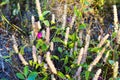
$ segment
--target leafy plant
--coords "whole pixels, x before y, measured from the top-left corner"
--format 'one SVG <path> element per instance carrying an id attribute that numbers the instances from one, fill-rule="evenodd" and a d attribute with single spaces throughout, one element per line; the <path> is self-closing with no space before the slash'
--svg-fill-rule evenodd
<path id="1" fill-rule="evenodd" d="M 35 80 L 38 75 L 38 73 L 36 72 L 30 72 L 29 67 L 27 66 L 25 66 L 23 70 L 23 73 L 16 73 L 16 75 L 19 79 L 24 80 Z"/>

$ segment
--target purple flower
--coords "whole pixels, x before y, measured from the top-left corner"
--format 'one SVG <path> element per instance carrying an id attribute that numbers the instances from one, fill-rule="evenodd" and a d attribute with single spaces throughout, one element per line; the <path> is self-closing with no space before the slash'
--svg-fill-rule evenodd
<path id="1" fill-rule="evenodd" d="M 70 18 L 69 16 L 67 19 L 67 22 L 71 22 L 72 20 L 71 16 Z"/>
<path id="2" fill-rule="evenodd" d="M 42 38 L 42 33 L 40 32 L 38 32 L 37 37 L 38 39 Z"/>

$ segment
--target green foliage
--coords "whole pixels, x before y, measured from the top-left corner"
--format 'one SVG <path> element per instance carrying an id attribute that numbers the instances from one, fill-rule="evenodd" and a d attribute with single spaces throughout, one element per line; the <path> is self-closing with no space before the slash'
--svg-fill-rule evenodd
<path id="1" fill-rule="evenodd" d="M 38 39 L 40 40 L 37 40 L 36 48 L 39 49 L 43 50 L 41 51 L 43 52 L 47 51 L 49 47 L 49 45 L 47 45 L 42 39 Z"/>
<path id="2" fill-rule="evenodd" d="M 64 50 L 60 47 L 58 47 L 58 50 L 61 54 L 63 51 Z"/>
<path id="3" fill-rule="evenodd" d="M 91 72 L 87 71 L 85 73 L 85 79 L 88 80 L 89 80 L 89 77 L 90 73 Z"/>
<path id="4" fill-rule="evenodd" d="M 23 72 L 25 76 L 26 78 L 29 72 L 29 67 L 27 66 L 25 66 Z"/>
<path id="5" fill-rule="evenodd" d="M 86 24 L 84 23 L 80 25 L 79 28 L 81 30 L 85 29 L 86 28 Z"/>
<path id="6" fill-rule="evenodd" d="M 50 11 L 45 11 L 41 14 L 43 15 L 40 15 L 39 19 L 48 27 L 50 26 L 50 22 L 47 20 L 46 19 L 46 15 L 50 13 Z"/>
<path id="7" fill-rule="evenodd" d="M 38 73 L 36 72 L 31 72 L 29 71 L 29 67 L 27 66 L 25 66 L 23 70 L 23 73 L 16 73 L 16 75 L 19 79 L 23 80 L 27 79 L 28 80 L 35 80 L 35 79 L 38 75 Z"/>
<path id="8" fill-rule="evenodd" d="M 27 80 L 35 80 L 36 76 L 37 78 L 38 73 L 36 72 L 31 72 L 28 77 Z"/>
<path id="9" fill-rule="evenodd" d="M 0 6 L 3 6 L 9 3 L 9 0 L 2 0 L 2 3 L 1 1 Z"/>
<path id="10" fill-rule="evenodd" d="M 16 73 L 16 74 L 19 79 L 23 79 L 24 80 L 25 79 L 24 75 L 20 73 Z"/>
<path id="11" fill-rule="evenodd" d="M 77 10 L 77 6 L 74 7 L 74 12 L 77 17 L 81 18 L 82 17 L 82 13 L 78 8 Z"/>
<path id="12" fill-rule="evenodd" d="M 109 64 L 113 65 L 115 62 L 112 60 L 107 61 L 109 62 Z"/>
<path id="13" fill-rule="evenodd" d="M 59 70 L 57 74 L 60 78 L 65 79 L 65 75 L 61 72 Z"/>

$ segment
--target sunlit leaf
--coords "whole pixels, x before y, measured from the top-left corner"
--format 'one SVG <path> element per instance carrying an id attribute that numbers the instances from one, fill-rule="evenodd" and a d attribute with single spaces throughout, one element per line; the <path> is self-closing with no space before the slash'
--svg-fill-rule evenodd
<path id="1" fill-rule="evenodd" d="M 86 28 L 86 23 L 85 25 L 84 23 L 80 25 L 79 28 L 81 30 Z"/>
<path id="2" fill-rule="evenodd" d="M 3 0 L 0 4 L 1 6 L 5 5 L 9 3 L 9 0 Z"/>
<path id="3" fill-rule="evenodd" d="M 60 78 L 65 79 L 65 76 L 62 72 L 58 71 L 57 74 Z"/>
<path id="4" fill-rule="evenodd" d="M 114 32 L 112 34 L 112 38 L 115 38 L 117 34 L 118 33 Z"/>
<path id="5" fill-rule="evenodd" d="M 64 64 L 67 64 L 68 62 L 68 56 L 66 56 L 64 62 Z"/>
<path id="6" fill-rule="evenodd" d="M 73 48 L 74 47 L 74 43 L 70 43 L 68 44 L 69 48 Z"/>
<path id="7" fill-rule="evenodd" d="M 44 21 L 44 16 L 42 15 L 40 15 L 39 19 L 42 21 Z"/>
<path id="8" fill-rule="evenodd" d="M 36 72 L 31 72 L 29 75 L 27 80 L 35 80 L 36 76 L 37 78 L 38 73 Z"/>
<path id="9" fill-rule="evenodd" d="M 29 72 L 29 67 L 27 66 L 25 66 L 23 72 L 24 70 L 24 76 L 25 74 L 26 78 Z"/>
<path id="10" fill-rule="evenodd" d="M 96 53 L 100 52 L 101 48 L 95 47 L 93 48 L 91 48 L 90 51 L 92 52 L 96 52 Z"/>
<path id="11" fill-rule="evenodd" d="M 24 48 L 27 46 L 25 45 L 26 46 L 21 46 L 20 49 L 20 54 L 24 54 Z"/>
<path id="12" fill-rule="evenodd" d="M 70 76 L 70 75 L 67 74 L 66 77 L 70 80 L 72 80 Z"/>
<path id="13" fill-rule="evenodd" d="M 108 62 L 112 65 L 116 62 L 112 60 L 108 60 Z"/>
<path id="14" fill-rule="evenodd" d="M 43 22 L 48 28 L 50 25 L 50 24 L 48 20 L 44 20 Z"/>
<path id="15" fill-rule="evenodd" d="M 56 37 L 51 40 L 54 42 L 64 42 L 58 37 Z"/>
<path id="16" fill-rule="evenodd" d="M 85 73 L 85 80 L 89 80 L 89 77 L 90 73 L 91 72 L 87 71 Z"/>
<path id="17" fill-rule="evenodd" d="M 20 73 L 16 73 L 16 76 L 20 79 L 25 79 L 24 75 Z"/>
<path id="18" fill-rule="evenodd" d="M 59 60 L 59 57 L 55 55 L 54 55 L 51 57 L 57 60 Z"/>
<path id="19" fill-rule="evenodd" d="M 37 41 L 36 47 L 37 49 L 44 44 L 43 40 L 42 39 L 40 39 L 38 40 Z"/>
<path id="20" fill-rule="evenodd" d="M 29 60 L 30 67 L 31 66 L 33 65 L 33 61 L 31 60 Z"/>
<path id="21" fill-rule="evenodd" d="M 43 44 L 41 48 L 42 48 L 42 51 L 46 51 L 48 48 L 49 47 L 45 44 Z"/>
<path id="22" fill-rule="evenodd" d="M 51 12 L 49 11 L 45 11 L 41 14 L 44 16 L 45 16 L 49 13 Z"/>
<path id="23" fill-rule="evenodd" d="M 17 15 L 19 12 L 19 10 L 18 9 L 14 9 L 13 11 L 13 15 Z"/>

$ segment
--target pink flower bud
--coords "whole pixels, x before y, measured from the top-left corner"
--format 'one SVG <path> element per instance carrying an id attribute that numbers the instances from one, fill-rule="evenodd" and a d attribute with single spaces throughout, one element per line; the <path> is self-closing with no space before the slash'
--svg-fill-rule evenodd
<path id="1" fill-rule="evenodd" d="M 38 39 L 42 38 L 42 33 L 40 32 L 38 32 L 37 37 Z"/>

